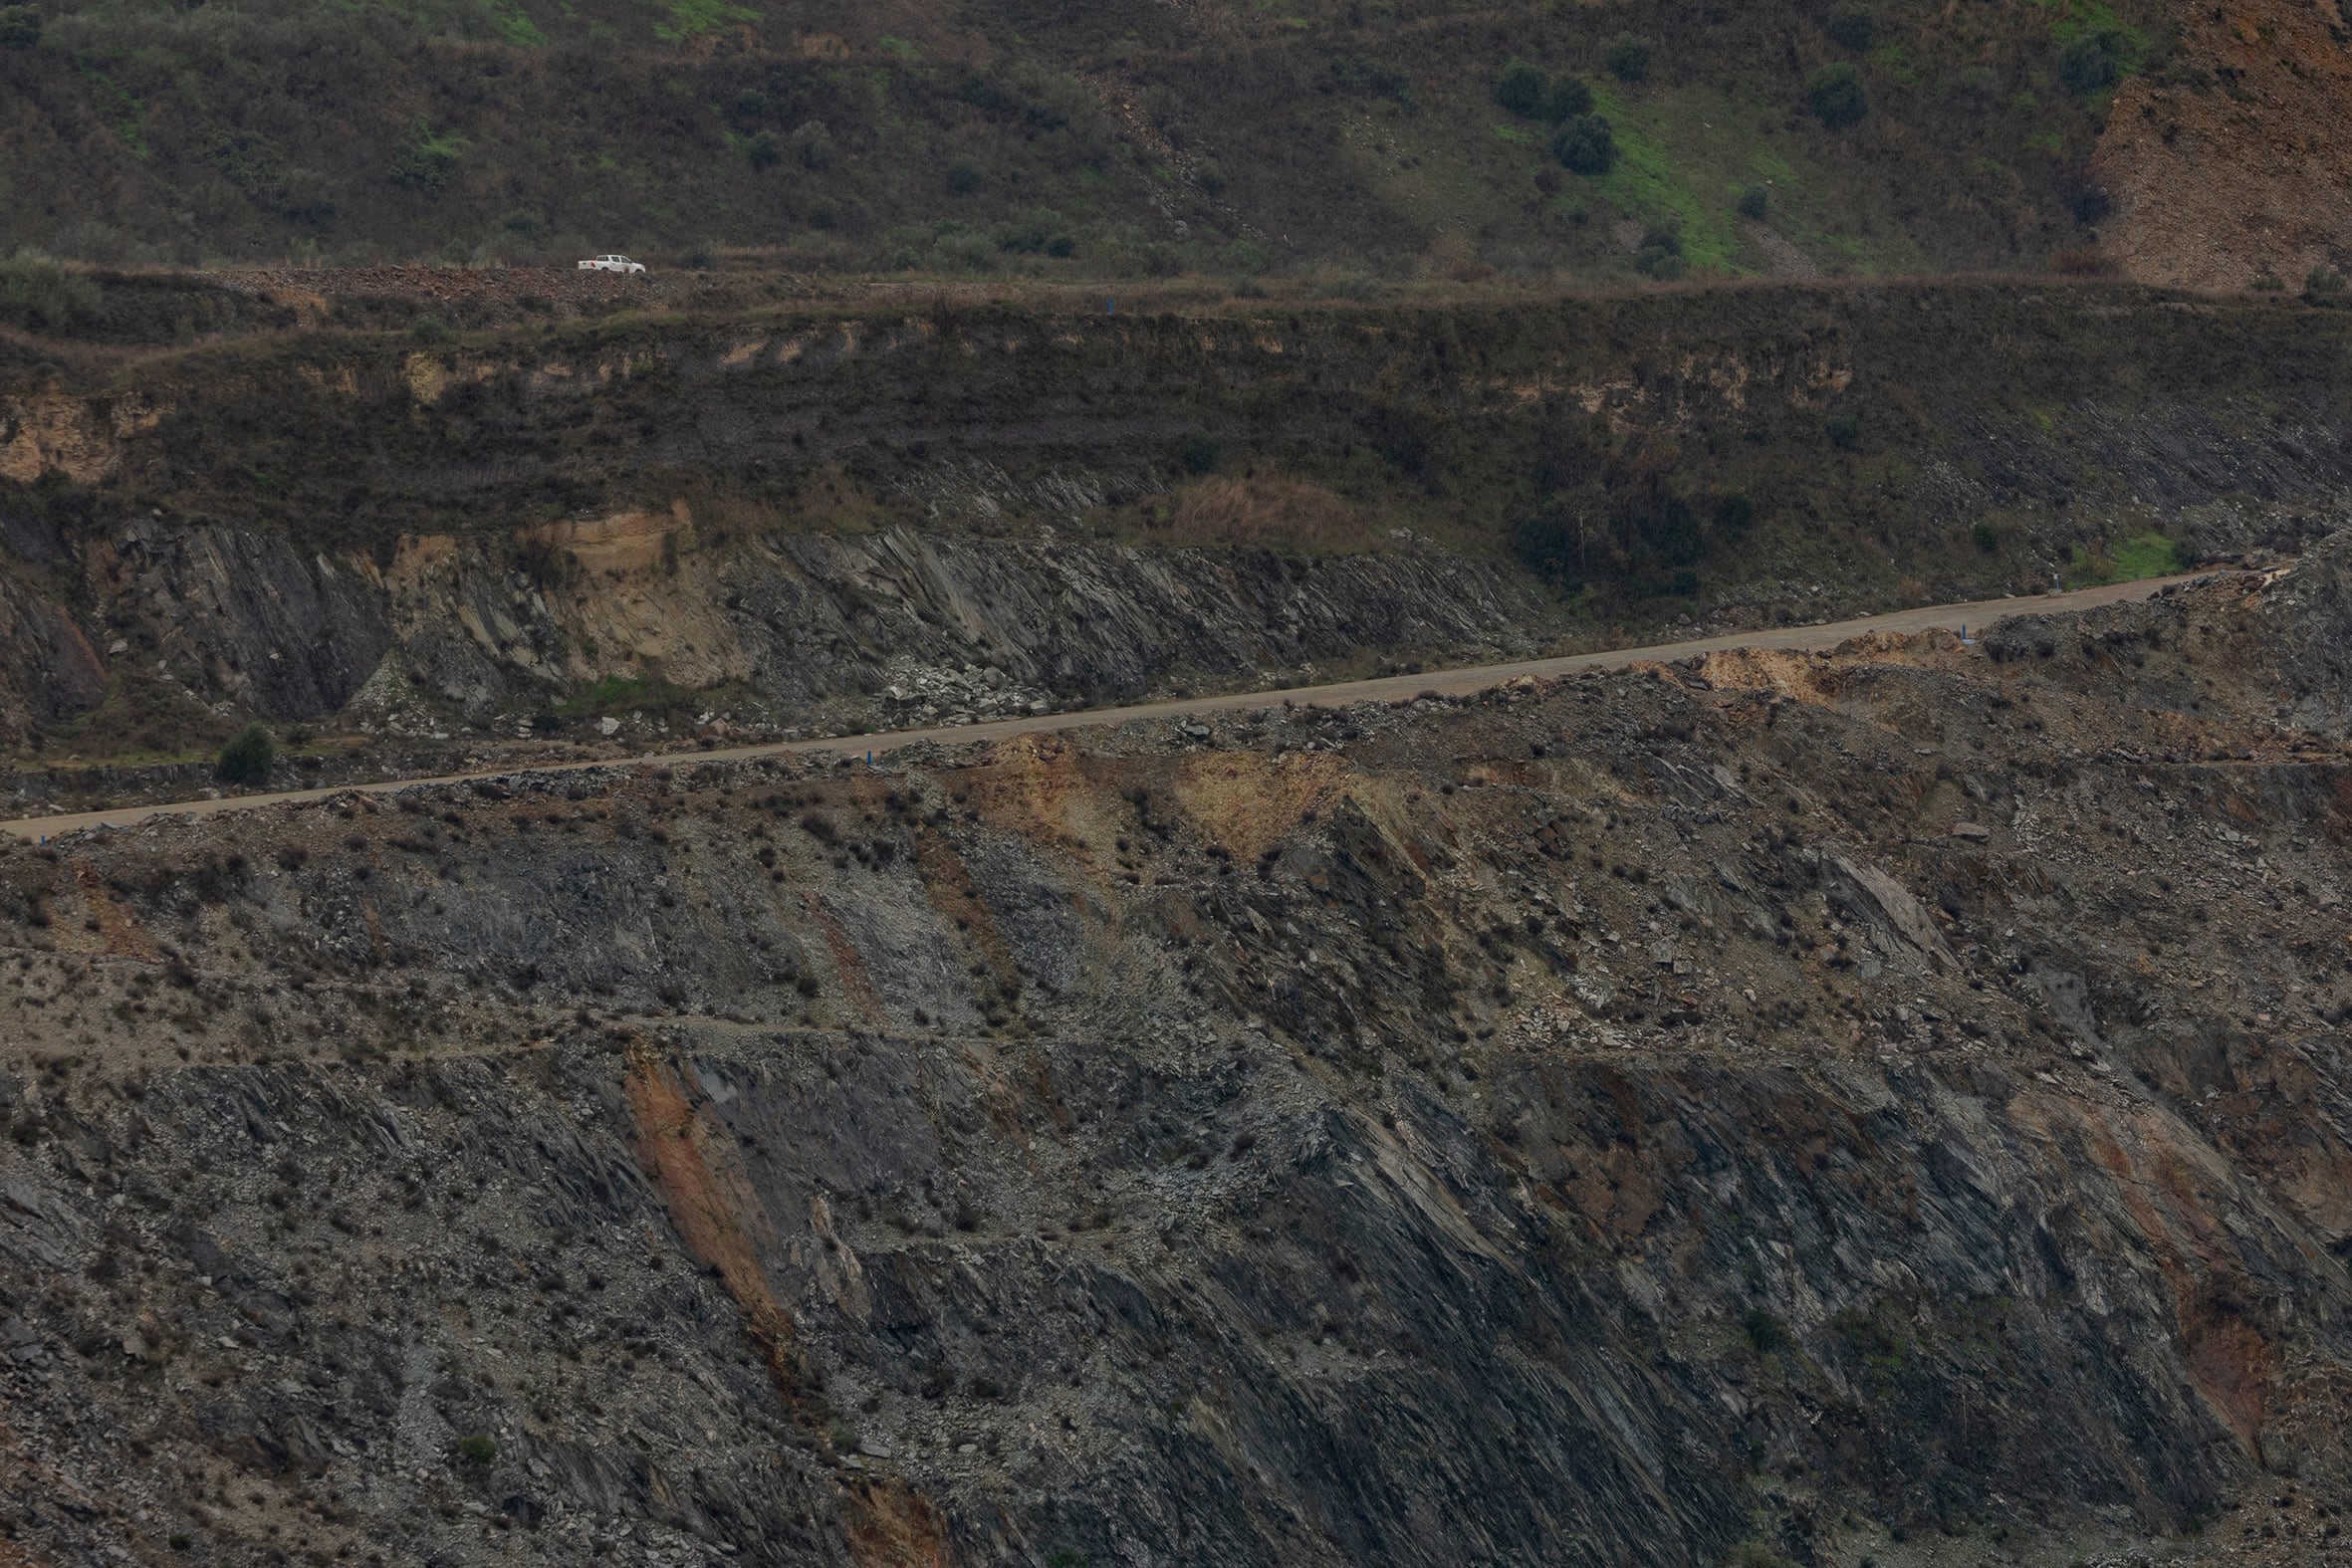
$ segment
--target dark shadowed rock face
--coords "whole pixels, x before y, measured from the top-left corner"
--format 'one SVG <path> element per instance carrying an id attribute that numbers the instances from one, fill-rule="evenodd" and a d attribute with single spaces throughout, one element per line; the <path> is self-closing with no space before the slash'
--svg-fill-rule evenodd
<path id="1" fill-rule="evenodd" d="M 6 575 L 0 575 L 0 745 L 21 746 L 35 724 L 57 722 L 89 710 L 103 698 L 106 688 L 105 661 L 68 614 Z"/>
<path id="2" fill-rule="evenodd" d="M 220 1561 L 398 1542 L 427 1561 L 1362 1563 L 1715 1563 L 1744 1541 L 1820 1564 L 2100 1536 L 2285 1564 L 2345 1503 L 2351 1158 L 2342 1129 L 2346 757 L 2335 742 L 2279 727 L 2269 668 L 2225 652 L 2334 612 L 2301 580 L 2233 576 L 2058 631 L 2002 627 L 2000 661 L 1940 637 L 1506 689 L 1472 702 L 1221 717 L 1207 738 L 1143 726 L 847 768 L 702 766 L 498 784 L 140 830 L 1 856 L 0 1330 L 18 1533 L 61 1562 L 187 1535 Z"/>

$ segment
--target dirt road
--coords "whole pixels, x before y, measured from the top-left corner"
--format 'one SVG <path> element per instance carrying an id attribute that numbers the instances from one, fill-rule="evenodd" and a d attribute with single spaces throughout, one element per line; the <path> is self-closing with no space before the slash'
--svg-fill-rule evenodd
<path id="1" fill-rule="evenodd" d="M 1474 693 L 1520 677 L 1549 678 L 1588 669 L 1620 667 L 1742 648 L 1824 650 L 1855 636 L 1988 626 L 2005 615 L 2073 612 L 2147 597 L 2166 585 L 2195 579 L 2184 576 L 2107 585 L 2046 596 L 1922 607 L 1838 622 L 1748 631 L 1657 645 L 1272 691 L 1253 691 L 1106 709 L 1092 709 L 972 724 L 728 748 L 650 753 L 635 758 L 509 766 L 456 775 L 122 807 L 118 809 L 0 821 L 0 829 L 26 838 L 48 838 L 99 826 L 128 827 L 161 815 L 197 816 L 322 799 L 345 792 L 387 793 L 420 784 L 443 784 L 503 776 L 589 771 L 662 761 L 703 762 L 815 753 L 881 753 L 919 742 L 973 743 L 1027 734 L 1260 708 L 1290 700 L 1333 707 L 1361 701 L 1397 702 L 1430 692 L 1452 695 Z"/>

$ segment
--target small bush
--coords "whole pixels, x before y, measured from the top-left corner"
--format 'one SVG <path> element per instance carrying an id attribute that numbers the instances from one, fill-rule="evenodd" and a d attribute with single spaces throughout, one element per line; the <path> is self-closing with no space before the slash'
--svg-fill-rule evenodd
<path id="1" fill-rule="evenodd" d="M 268 782 L 276 758 L 276 744 L 270 732 L 259 723 L 250 725 L 224 745 L 216 760 L 216 777 L 223 782 L 243 786 L 260 786 Z"/>
<path id="2" fill-rule="evenodd" d="M 1972 529 L 1972 541 L 1976 549 L 1982 554 L 1991 555 L 1997 553 L 2000 543 L 1998 531 L 1990 522 L 1979 521 Z"/>
<path id="3" fill-rule="evenodd" d="M 30 5 L 0 6 L 0 50 L 25 51 L 38 47 L 43 32 L 43 19 L 39 9 Z"/>
<path id="4" fill-rule="evenodd" d="M 458 1439 L 454 1447 L 458 1461 L 470 1467 L 480 1468 L 489 1465 L 497 1456 L 496 1441 L 487 1433 L 473 1433 Z"/>
<path id="5" fill-rule="evenodd" d="M 1559 162 L 1574 173 L 1590 176 L 1606 173 L 1616 161 L 1617 153 L 1609 120 L 1597 113 L 1575 116 L 1564 123 L 1554 137 L 1552 149 Z"/>
<path id="6" fill-rule="evenodd" d="M 1582 79 L 1572 76 L 1561 76 L 1551 81 L 1542 99 L 1540 117 L 1551 124 L 1560 124 L 1572 118 L 1592 113 L 1595 100 L 1590 88 Z"/>
<path id="7" fill-rule="evenodd" d="M 1724 533 L 1734 539 L 1743 537 L 1753 522 L 1756 510 L 1754 500 L 1744 492 L 1734 491 L 1722 495 L 1717 504 L 1716 525 Z"/>
<path id="8" fill-rule="evenodd" d="M 411 142 L 396 154 L 390 172 L 393 182 L 433 195 L 444 190 L 453 176 L 466 144 L 463 139 L 452 135 L 434 135 L 421 118 L 413 129 Z"/>
<path id="9" fill-rule="evenodd" d="M 1825 29 L 1829 37 L 1842 48 L 1856 54 L 1865 54 L 1874 46 L 1877 36 L 1875 15 L 1869 8 L 1858 6 L 1839 7 L 1832 12 Z"/>
<path id="10" fill-rule="evenodd" d="M 1493 101 L 1508 112 L 1521 117 L 1533 118 L 1540 111 L 1549 85 L 1546 73 L 1540 68 L 1525 60 L 1514 58 L 1506 64 L 1492 88 Z"/>
<path id="11" fill-rule="evenodd" d="M 1613 36 L 1607 45 L 1604 59 L 1607 70 L 1622 83 L 1638 84 L 1648 80 L 1652 64 L 1651 45 L 1647 40 L 1626 31 Z"/>
<path id="12" fill-rule="evenodd" d="M 1737 202 L 1737 209 L 1742 216 L 1754 220 L 1761 221 L 1765 218 L 1768 210 L 1768 193 L 1764 185 L 1752 183 L 1743 190 Z"/>
<path id="13" fill-rule="evenodd" d="M 829 130 L 823 121 L 812 119 L 804 122 L 794 130 L 789 138 L 789 145 L 803 167 L 812 171 L 821 171 L 830 166 L 834 153 L 834 144 Z"/>
<path id="14" fill-rule="evenodd" d="M 1852 64 L 1840 62 L 1821 68 L 1808 79 L 1806 93 L 1808 105 L 1816 117 L 1827 127 L 1840 128 L 1857 122 L 1869 112 L 1867 94 L 1859 72 Z"/>
<path id="15" fill-rule="evenodd" d="M 1244 239 L 1231 242 L 1220 251 L 1218 259 L 1221 270 L 1239 277 L 1254 277 L 1266 273 L 1271 261 L 1263 247 L 1252 241 Z"/>
<path id="16" fill-rule="evenodd" d="M 2064 86 L 2079 97 L 2088 98 L 2113 88 L 2122 78 L 2124 67 L 2124 42 L 2113 29 L 2102 28 L 2081 33 L 2064 45 L 2059 55 L 2058 74 Z"/>
<path id="17" fill-rule="evenodd" d="M 977 193 L 982 187 L 984 181 L 979 169 L 969 162 L 959 160 L 948 165 L 943 177 L 946 187 L 951 194 L 967 196 Z"/>
<path id="18" fill-rule="evenodd" d="M 1221 445 L 1207 434 L 1196 434 L 1185 442 L 1180 455 L 1182 464 L 1187 472 L 1196 475 L 1205 475 L 1215 470 L 1221 457 Z"/>
<path id="19" fill-rule="evenodd" d="M 1636 255 L 1635 268 L 1643 275 L 1659 281 L 1670 281 L 1682 277 L 1687 269 L 1679 232 L 1670 227 L 1658 227 L 1647 231 Z"/>
<path id="20" fill-rule="evenodd" d="M 2305 295 L 2315 301 L 2336 301 L 2345 294 L 2347 285 L 2343 274 L 2328 266 L 2322 265 L 2313 268 L 2305 279 Z"/>
<path id="21" fill-rule="evenodd" d="M 64 335 L 93 324 L 103 310 L 103 294 L 96 281 L 71 272 L 54 261 L 29 249 L 0 264 L 0 321 L 31 330 Z"/>
<path id="22" fill-rule="evenodd" d="M 1825 423 L 1825 432 L 1831 444 L 1842 450 L 1852 450 L 1859 446 L 1861 434 L 1861 424 L 1857 414 L 1847 411 L 1831 415 Z"/>
<path id="23" fill-rule="evenodd" d="M 1555 513 L 1523 519 L 1513 530 L 1513 548 L 1520 560 L 1539 577 L 1564 592 L 1573 592 L 1583 585 L 1577 537 L 1568 521 Z"/>
<path id="24" fill-rule="evenodd" d="M 764 129 L 752 137 L 746 147 L 746 156 L 755 170 L 766 171 L 782 161 L 784 154 L 783 144 L 773 131 Z"/>

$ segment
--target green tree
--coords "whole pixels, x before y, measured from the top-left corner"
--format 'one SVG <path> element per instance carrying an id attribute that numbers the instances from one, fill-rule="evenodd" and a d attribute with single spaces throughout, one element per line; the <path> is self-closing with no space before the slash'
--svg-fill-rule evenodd
<path id="1" fill-rule="evenodd" d="M 746 146 L 747 159 L 756 170 L 766 171 L 781 162 L 784 148 L 773 130 L 762 129 L 750 138 Z"/>
<path id="2" fill-rule="evenodd" d="M 1546 121 L 1556 125 L 1575 117 L 1591 113 L 1594 108 L 1594 97 L 1588 85 L 1579 77 L 1565 75 L 1552 79 L 1542 98 L 1539 116 Z"/>
<path id="3" fill-rule="evenodd" d="M 43 19 L 39 10 L 31 5 L 0 6 L 0 49 L 19 51 L 31 50 L 39 45 L 43 29 Z"/>
<path id="4" fill-rule="evenodd" d="M 270 730 L 255 722 L 234 737 L 221 749 L 216 761 L 216 777 L 222 782 L 255 788 L 268 783 L 278 749 Z"/>
<path id="5" fill-rule="evenodd" d="M 1604 58 L 1607 70 L 1619 80 L 1631 84 L 1646 82 L 1651 70 L 1651 45 L 1647 40 L 1628 32 L 1620 32 L 1608 42 Z"/>
<path id="6" fill-rule="evenodd" d="M 1840 62 L 1820 68 L 1809 78 L 1806 90 L 1807 102 L 1812 112 L 1824 125 L 1835 128 L 1851 125 L 1865 116 L 1869 108 L 1867 94 L 1859 72 L 1851 63 Z"/>
<path id="7" fill-rule="evenodd" d="M 2081 33 L 2065 44 L 2060 53 L 2058 71 L 2061 82 L 2077 96 L 2088 98 L 2114 87 L 2123 76 L 2125 48 L 2122 38 L 2113 30 L 2103 28 Z"/>
<path id="8" fill-rule="evenodd" d="M 1542 106 L 1548 85 L 1547 74 L 1540 68 L 1523 59 L 1515 58 L 1507 63 L 1493 85 L 1492 94 L 1495 103 L 1509 112 L 1520 117 L 1531 118 L 1537 115 Z"/>
<path id="9" fill-rule="evenodd" d="M 1644 236 L 1635 260 L 1636 270 L 1648 277 L 1661 281 L 1671 281 L 1682 277 L 1687 269 L 1679 231 L 1671 226 L 1652 227 Z"/>
<path id="10" fill-rule="evenodd" d="M 1768 209 L 1768 193 L 1763 184 L 1751 183 L 1742 192 L 1737 202 L 1737 210 L 1743 216 L 1753 220 L 1761 221 L 1766 216 Z"/>
<path id="11" fill-rule="evenodd" d="M 1567 120 L 1554 136 L 1552 150 L 1560 163 L 1574 173 L 1591 176 L 1606 173 L 1614 164 L 1617 154 L 1610 122 L 1599 114 L 1583 114 Z"/>
<path id="12" fill-rule="evenodd" d="M 1873 47 L 1877 36 L 1877 21 L 1874 13 L 1865 6 L 1842 6 L 1833 11 L 1826 25 L 1828 36 L 1841 47 L 1855 54 L 1865 54 Z"/>

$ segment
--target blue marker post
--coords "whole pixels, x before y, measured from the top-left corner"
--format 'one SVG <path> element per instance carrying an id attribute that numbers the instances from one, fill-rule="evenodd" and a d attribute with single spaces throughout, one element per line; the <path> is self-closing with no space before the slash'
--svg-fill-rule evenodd
<path id="1" fill-rule="evenodd" d="M 1107 300 L 1106 316 L 1115 316 L 1115 296 Z"/>

